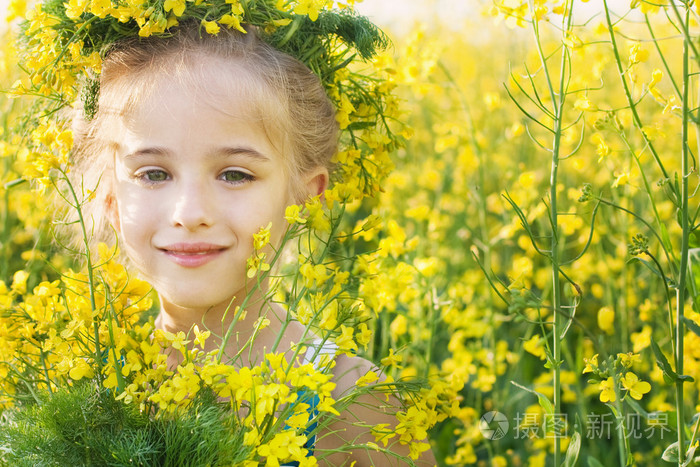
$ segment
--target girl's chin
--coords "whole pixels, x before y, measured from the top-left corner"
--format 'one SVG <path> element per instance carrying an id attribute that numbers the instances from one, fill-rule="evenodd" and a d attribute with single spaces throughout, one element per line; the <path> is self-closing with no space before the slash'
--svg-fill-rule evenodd
<path id="1" fill-rule="evenodd" d="M 235 308 L 234 302 L 237 298 L 233 296 L 224 297 L 220 296 L 208 296 L 203 293 L 188 294 L 186 295 L 179 293 L 166 294 L 160 293 L 161 306 L 165 309 L 167 313 L 168 309 L 176 310 L 181 309 L 193 311 L 198 311 L 202 313 L 215 310 L 223 312 L 229 308 Z"/>

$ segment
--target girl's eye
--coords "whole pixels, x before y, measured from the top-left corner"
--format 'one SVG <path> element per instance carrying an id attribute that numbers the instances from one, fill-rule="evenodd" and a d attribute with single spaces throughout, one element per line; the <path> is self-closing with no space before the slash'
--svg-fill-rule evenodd
<path id="1" fill-rule="evenodd" d="M 255 178 L 253 176 L 247 173 L 237 170 L 226 170 L 220 174 L 220 179 L 226 182 L 236 184 L 243 183 L 247 181 L 251 181 Z"/>
<path id="2" fill-rule="evenodd" d="M 164 170 L 156 169 L 150 169 L 137 174 L 137 178 L 138 178 L 147 183 L 154 183 L 166 181 L 168 178 L 168 174 Z"/>

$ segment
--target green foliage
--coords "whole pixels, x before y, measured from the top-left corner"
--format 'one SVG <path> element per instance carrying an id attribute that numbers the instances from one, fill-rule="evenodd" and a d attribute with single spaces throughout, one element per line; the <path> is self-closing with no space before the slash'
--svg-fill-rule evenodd
<path id="1" fill-rule="evenodd" d="M 22 407 L 4 413 L 4 420 L 0 427 L 0 439 L 5 447 L 2 459 L 4 465 L 15 466 L 103 465 L 108 466 L 141 465 L 182 466 L 233 465 L 246 459 L 249 452 L 242 442 L 243 431 L 232 425 L 232 419 L 224 415 L 225 411 L 213 397 L 199 397 L 190 411 L 170 416 L 161 413 L 154 419 L 134 405 L 115 400 L 109 390 L 101 389 L 90 383 L 82 383 L 74 386 L 62 388 L 53 393 L 44 395 L 40 403 L 29 407 Z"/>
<path id="2" fill-rule="evenodd" d="M 388 46 L 389 41 L 386 35 L 370 21 L 364 17 L 348 11 L 321 11 L 316 21 L 312 21 L 308 16 L 298 16 L 289 25 L 275 29 L 271 34 L 264 34 L 263 38 L 273 46 L 299 59 L 321 76 L 324 82 L 331 82 L 334 72 L 343 67 L 347 59 L 343 56 L 335 57 L 333 38 L 338 38 L 350 49 L 355 51 L 363 60 L 369 60 Z"/>

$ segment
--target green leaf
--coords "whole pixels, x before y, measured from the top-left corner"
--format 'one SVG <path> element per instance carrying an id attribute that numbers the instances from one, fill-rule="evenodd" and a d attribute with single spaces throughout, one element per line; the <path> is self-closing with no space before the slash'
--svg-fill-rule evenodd
<path id="1" fill-rule="evenodd" d="M 678 447 L 679 445 L 678 440 L 667 447 L 662 455 L 662 459 L 668 462 L 674 463 L 678 462 L 679 451 Z M 688 465 L 693 462 L 695 453 L 697 446 L 694 447 L 690 447 L 690 442 L 686 441 L 684 444 L 686 448 L 690 448 L 685 452 L 680 465 L 684 466 Z"/>
<path id="2" fill-rule="evenodd" d="M 679 451 L 678 448 L 678 442 L 676 441 L 670 445 L 666 448 L 662 455 L 662 460 L 672 463 L 676 463 L 678 460 Z"/>
<path id="3" fill-rule="evenodd" d="M 512 384 L 520 388 L 537 396 L 539 404 L 545 411 L 546 415 L 553 416 L 554 414 L 554 406 L 545 395 L 534 390 L 530 389 L 515 382 L 511 381 Z"/>
<path id="4" fill-rule="evenodd" d="M 572 436 L 567 449 L 566 456 L 562 465 L 564 467 L 574 467 L 578 459 L 580 449 L 581 445 L 581 437 L 578 431 L 575 431 Z"/>
<path id="5" fill-rule="evenodd" d="M 690 231 L 689 240 L 689 247 L 692 248 L 696 248 L 700 247 L 700 231 L 697 230 L 699 229 L 696 229 L 691 232 Z"/>
<path id="6" fill-rule="evenodd" d="M 669 362 L 653 338 L 651 340 L 651 346 L 656 359 L 657 364 L 663 373 L 664 379 L 668 384 L 671 384 L 678 380 L 678 375 L 672 368 Z"/>
<path id="7" fill-rule="evenodd" d="M 660 222 L 659 226 L 661 231 L 661 237 L 664 248 L 668 251 L 672 251 L 672 245 L 671 243 L 669 234 L 665 224 Z"/>
<path id="8" fill-rule="evenodd" d="M 589 456 L 588 459 L 588 467 L 605 467 L 602 463 L 595 458 L 591 456 Z"/>
<path id="9" fill-rule="evenodd" d="M 685 316 L 682 316 L 682 320 L 687 328 L 694 333 L 699 336 L 700 336 L 700 325 L 699 325 L 694 321 L 690 319 Z"/>
<path id="10" fill-rule="evenodd" d="M 684 467 L 688 465 L 695 460 L 695 453 L 698 447 L 696 443 L 694 445 L 690 447 L 686 453 L 686 459 L 684 463 L 682 464 L 683 466 Z"/>
<path id="11" fill-rule="evenodd" d="M 667 284 L 671 284 L 674 280 L 661 274 L 656 266 L 650 262 L 639 257 L 632 257 L 628 262 L 637 261 L 641 263 L 651 272 L 658 277 L 664 280 Z"/>
<path id="12" fill-rule="evenodd" d="M 637 413 L 641 415 L 645 418 L 648 419 L 649 415 L 641 406 L 639 403 L 630 397 L 625 397 L 624 399 L 633 410 Z"/>

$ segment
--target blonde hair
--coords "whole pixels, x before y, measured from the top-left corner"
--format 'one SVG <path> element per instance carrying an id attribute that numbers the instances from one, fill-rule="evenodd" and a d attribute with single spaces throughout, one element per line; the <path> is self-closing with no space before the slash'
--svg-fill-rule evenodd
<path id="1" fill-rule="evenodd" d="M 182 23 L 170 37 L 128 39 L 113 44 L 103 62 L 97 111 L 92 119 L 87 120 L 81 110 L 74 118 L 74 182 L 94 191 L 93 200 L 84 206 L 84 217 L 92 221 L 92 242 L 107 241 L 110 235 L 107 212 L 113 202 L 111 177 L 114 143 L 110 130 L 115 119 L 127 119 L 131 111 L 149 92 L 153 92 L 159 81 L 152 78 L 157 75 L 183 80 L 207 98 L 206 75 L 211 76 L 211 70 L 205 71 L 208 57 L 222 59 L 227 64 L 240 65 L 244 73 L 236 73 L 226 84 L 252 104 L 253 114 L 257 116 L 270 140 L 286 161 L 285 169 L 292 182 L 293 199 L 301 202 L 305 195 L 303 187 L 293 183 L 306 173 L 321 167 L 332 169 L 331 159 L 337 149 L 338 131 L 334 106 L 328 97 L 319 78 L 300 61 L 273 48 L 261 40 L 254 29 L 248 27 L 247 34 L 234 30 L 223 30 L 215 37 L 201 31 L 198 23 Z"/>

